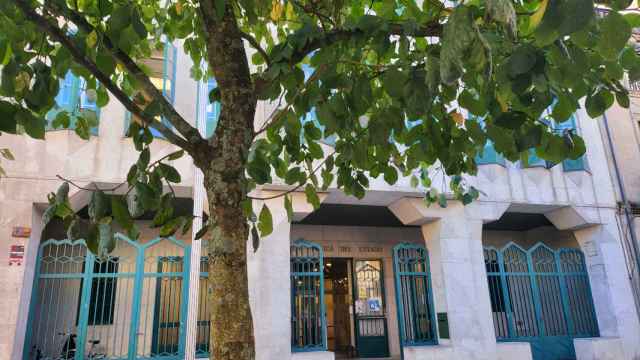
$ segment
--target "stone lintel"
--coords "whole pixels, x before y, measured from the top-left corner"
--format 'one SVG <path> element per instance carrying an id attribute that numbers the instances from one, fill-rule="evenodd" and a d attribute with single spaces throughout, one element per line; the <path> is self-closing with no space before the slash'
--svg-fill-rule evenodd
<path id="1" fill-rule="evenodd" d="M 544 213 L 548 220 L 559 230 L 576 230 L 602 224 L 603 223 L 596 208 L 592 208 L 569 206 L 564 206 L 564 207 Z"/>
<path id="2" fill-rule="evenodd" d="M 489 202 L 476 201 L 470 204 L 465 206 L 459 201 L 453 200 L 449 200 L 446 208 L 443 208 L 436 204 L 428 206 L 422 198 L 409 197 L 405 197 L 396 201 L 390 205 L 388 207 L 401 222 L 405 225 L 423 225 L 447 217 L 457 217 L 462 216 L 469 219 L 476 220 L 481 220 L 485 223 L 497 220 L 502 216 L 509 206 L 509 203 Z"/>

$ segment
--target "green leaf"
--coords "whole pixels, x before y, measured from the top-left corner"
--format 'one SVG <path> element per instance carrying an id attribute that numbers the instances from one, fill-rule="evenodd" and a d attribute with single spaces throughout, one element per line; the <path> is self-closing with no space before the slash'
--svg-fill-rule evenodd
<path id="1" fill-rule="evenodd" d="M 552 0 L 548 2 L 541 21 L 534 33 L 536 41 L 539 45 L 549 45 L 559 37 L 571 34 L 579 31 L 585 29 L 594 18 L 595 13 L 592 0 Z"/>
<path id="2" fill-rule="evenodd" d="M 182 235 L 186 235 L 192 227 L 194 219 L 193 215 L 188 217 L 184 217 L 184 223 L 181 231 Z"/>
<path id="3" fill-rule="evenodd" d="M 168 181 L 174 183 L 180 183 L 181 179 L 181 177 L 178 171 L 172 166 L 162 163 L 161 163 L 157 166 L 160 170 L 162 177 L 163 177 Z"/>
<path id="4" fill-rule="evenodd" d="M 177 217 L 172 219 L 165 223 L 161 228 L 160 233 L 159 233 L 161 237 L 166 237 L 174 235 L 182 226 L 184 221 L 185 220 L 183 216 L 179 216 Z"/>
<path id="5" fill-rule="evenodd" d="M 148 167 L 150 160 L 150 151 L 149 147 L 145 147 L 140 153 L 138 160 L 136 164 L 138 169 L 145 169 Z"/>
<path id="6" fill-rule="evenodd" d="M 486 10 L 490 17 L 503 24 L 507 28 L 511 35 L 515 38 L 517 32 L 517 28 L 516 23 L 517 19 L 515 9 L 511 1 L 497 0 L 486 0 Z"/>
<path id="7" fill-rule="evenodd" d="M 98 224 L 99 246 L 99 255 L 103 255 L 111 253 L 115 248 L 116 242 L 113 234 L 112 227 L 110 223 L 105 223 L 101 222 Z"/>
<path id="8" fill-rule="evenodd" d="M 256 227 L 255 222 L 251 227 L 252 245 L 254 253 L 257 252 L 258 249 L 260 244 L 260 236 Z"/>
<path id="9" fill-rule="evenodd" d="M 405 84 L 407 81 L 407 76 L 402 72 L 396 69 L 392 68 L 385 72 L 382 78 L 385 91 L 391 96 L 395 98 L 399 98 L 403 97 L 403 91 Z"/>
<path id="10" fill-rule="evenodd" d="M 597 47 L 599 54 L 606 58 L 611 59 L 616 58 L 623 49 L 630 37 L 631 33 L 631 28 L 629 24 L 622 15 L 615 11 L 612 11 L 600 21 L 600 32 L 601 32 Z"/>
<path id="11" fill-rule="evenodd" d="M 320 206 L 320 200 L 317 194 L 315 187 L 311 184 L 307 184 L 305 187 L 305 193 L 308 204 L 309 203 L 313 206 L 314 210 L 317 210 Z"/>
<path id="12" fill-rule="evenodd" d="M 35 139 L 44 139 L 45 131 L 45 126 L 46 124 L 44 118 L 39 118 L 35 116 L 29 111 L 25 109 L 20 109 L 15 113 L 17 123 L 23 126 L 27 134 L 31 137 Z"/>
<path id="13" fill-rule="evenodd" d="M 16 159 L 10 150 L 11 149 L 6 148 L 2 148 L 0 151 L 1 156 L 6 159 L 12 161 Z"/>
<path id="14" fill-rule="evenodd" d="M 98 255 L 100 250 L 99 237 L 99 231 L 98 224 L 92 222 L 89 226 L 85 239 L 87 247 L 94 255 Z"/>
<path id="15" fill-rule="evenodd" d="M 293 221 L 293 209 L 291 200 L 289 196 L 285 194 L 284 199 L 284 206 L 286 210 L 287 214 L 288 221 L 291 222 Z"/>
<path id="16" fill-rule="evenodd" d="M 104 217 L 108 213 L 109 209 L 109 201 L 107 197 L 104 192 L 98 190 L 92 192 L 91 198 L 88 207 L 88 213 L 91 221 L 96 222 Z"/>
<path id="17" fill-rule="evenodd" d="M 614 101 L 614 96 L 608 91 L 603 89 L 590 96 L 587 96 L 585 105 L 588 115 L 592 118 L 596 118 L 600 116 L 612 105 Z"/>
<path id="18" fill-rule="evenodd" d="M 15 115 L 18 110 L 18 106 L 5 101 L 0 101 L 0 131 L 13 134 L 16 134 L 17 130 L 17 120 Z"/>
<path id="19" fill-rule="evenodd" d="M 64 181 L 59 187 L 56 192 L 55 197 L 55 203 L 59 205 L 64 204 L 68 202 L 68 197 L 70 189 L 70 186 L 68 182 Z"/>
<path id="20" fill-rule="evenodd" d="M 442 46 L 440 57 L 440 74 L 442 81 L 446 84 L 453 84 L 462 74 L 462 64 L 466 51 L 475 41 L 479 41 L 477 35 L 470 8 L 466 6 L 457 6 L 449 17 L 447 22 L 445 23 L 441 42 Z"/>
<path id="21" fill-rule="evenodd" d="M 272 215 L 269 209 L 265 203 L 262 208 L 259 215 L 258 222 L 258 228 L 262 237 L 267 236 L 272 233 L 273 229 L 273 222 Z"/>
<path id="22" fill-rule="evenodd" d="M 174 213 L 174 209 L 173 202 L 174 199 L 172 193 L 168 193 L 163 195 L 161 199 L 159 208 L 155 215 L 153 219 L 153 226 L 161 226 L 171 219 Z"/>
<path id="23" fill-rule="evenodd" d="M 397 181 L 398 179 L 398 175 L 395 167 L 389 166 L 387 166 L 384 171 L 384 178 L 386 182 L 390 185 L 394 185 Z"/>
<path id="24" fill-rule="evenodd" d="M 89 140 L 91 135 L 90 130 L 90 126 L 86 118 L 82 117 L 77 117 L 76 119 L 75 128 L 75 132 L 81 139 L 85 140 Z"/>
<path id="25" fill-rule="evenodd" d="M 195 239 L 198 240 L 205 236 L 209 229 L 209 223 L 207 222 L 205 223 L 204 223 L 201 229 L 196 232 Z"/>
<path id="26" fill-rule="evenodd" d="M 96 64 L 99 70 L 109 77 L 115 71 L 116 65 L 114 60 L 111 55 L 104 51 L 98 51 L 96 58 Z"/>
<path id="27" fill-rule="evenodd" d="M 167 159 L 172 161 L 181 158 L 185 153 L 185 151 L 183 150 L 178 150 L 168 155 Z"/>
<path id="28" fill-rule="evenodd" d="M 62 128 L 66 129 L 70 127 L 70 119 L 69 114 L 65 111 L 61 111 L 56 114 L 56 116 L 52 122 L 51 121 L 51 126 L 56 129 L 61 128 Z"/>
<path id="29" fill-rule="evenodd" d="M 78 217 L 74 217 L 69 224 L 66 234 L 68 239 L 73 241 L 82 238 L 81 226 L 81 221 Z"/>
<path id="30" fill-rule="evenodd" d="M 116 221 L 123 229 L 128 230 L 132 229 L 133 225 L 134 225 L 133 220 L 129 212 L 127 204 L 123 196 L 111 196 L 111 207 L 113 216 Z"/>
<path id="31" fill-rule="evenodd" d="M 528 44 L 524 44 L 517 47 L 512 54 L 508 59 L 509 73 L 512 77 L 530 72 L 536 63 L 537 56 L 536 55 L 536 51 L 534 47 Z"/>
<path id="32" fill-rule="evenodd" d="M 57 204 L 52 204 L 45 210 L 43 214 L 42 219 L 43 226 L 45 226 L 52 220 L 56 213 Z"/>
<path id="33" fill-rule="evenodd" d="M 438 197 L 438 203 L 441 208 L 446 208 L 447 206 L 447 198 L 445 193 L 440 193 Z"/>

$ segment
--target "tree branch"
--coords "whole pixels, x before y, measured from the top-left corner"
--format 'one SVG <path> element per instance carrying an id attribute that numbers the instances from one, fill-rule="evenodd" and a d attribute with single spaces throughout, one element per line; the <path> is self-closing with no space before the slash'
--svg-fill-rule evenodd
<path id="1" fill-rule="evenodd" d="M 356 36 L 364 34 L 364 32 L 358 29 L 349 29 L 339 28 L 324 33 L 324 35 L 313 39 L 307 42 L 304 46 L 293 51 L 292 55 L 289 57 L 290 63 L 294 64 L 299 62 L 312 52 L 324 46 L 330 45 L 334 43 L 348 40 Z M 391 23 L 387 24 L 388 28 L 386 32 L 387 36 L 398 35 L 402 35 L 416 37 L 438 37 L 442 35 L 443 25 L 437 22 L 432 22 L 418 28 L 411 32 L 407 32 L 402 23 Z"/>
<path id="2" fill-rule="evenodd" d="M 242 31 L 239 31 L 241 38 L 245 39 L 256 51 L 258 51 L 263 58 L 267 64 L 268 65 L 272 64 L 270 58 L 267 53 L 261 46 L 255 38 L 249 34 Z"/>
<path id="3" fill-rule="evenodd" d="M 190 152 L 192 147 L 188 142 L 178 136 L 163 124 L 146 115 L 111 79 L 100 70 L 95 63 L 75 47 L 73 43 L 66 33 L 57 26 L 57 22 L 42 15 L 38 14 L 36 10 L 30 7 L 26 0 L 16 0 L 16 4 L 22 11 L 28 19 L 34 23 L 53 38 L 67 48 L 76 62 L 84 67 L 95 76 L 97 80 L 111 92 L 123 105 L 127 110 L 144 120 L 150 126 L 156 129 L 172 143 Z"/>
<path id="4" fill-rule="evenodd" d="M 188 141 L 193 143 L 204 142 L 197 129 L 192 126 L 178 113 L 170 102 L 166 98 L 156 87 L 149 78 L 130 56 L 114 45 L 109 37 L 91 24 L 79 13 L 65 6 L 57 6 L 48 0 L 45 4 L 46 8 L 71 21 L 86 33 L 90 33 L 94 31 L 102 34 L 103 42 L 104 47 L 111 53 L 112 57 L 126 69 L 134 78 L 143 91 L 148 97 L 158 101 L 160 105 L 162 114 L 181 135 Z"/>

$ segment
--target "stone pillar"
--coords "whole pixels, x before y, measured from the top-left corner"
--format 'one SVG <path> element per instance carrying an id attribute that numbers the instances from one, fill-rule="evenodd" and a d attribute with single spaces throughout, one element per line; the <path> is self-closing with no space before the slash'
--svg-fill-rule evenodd
<path id="1" fill-rule="evenodd" d="M 254 327 L 257 360 L 284 359 L 291 359 L 291 300 L 290 277 L 290 225 L 282 196 L 272 200 L 253 202 L 253 209 L 258 215 L 264 204 L 268 206 L 271 212 L 273 220 L 273 232 L 269 235 L 260 239 L 259 248 L 254 252 L 251 238 L 248 242 L 248 266 L 249 290 Z M 294 193 L 290 195 L 294 210 L 294 219 L 301 219 L 313 210 L 311 205 L 307 204 L 304 194 Z M 278 192 L 260 191 L 253 197 L 266 197 L 278 194 Z"/>
<path id="2" fill-rule="evenodd" d="M 421 226 L 430 256 L 431 269 L 434 287 L 438 288 L 440 306 L 436 305 L 436 311 L 447 313 L 452 347 L 459 356 L 468 359 L 493 359 L 496 355 L 496 342 L 491 313 L 491 308 L 482 248 L 482 220 L 467 218 L 461 210 L 460 214 L 451 215 Z"/>
<path id="3" fill-rule="evenodd" d="M 404 198 L 389 207 L 403 223 L 421 226 L 430 257 L 430 267 L 436 312 L 447 312 L 450 336 L 450 349 L 445 357 L 471 359 L 494 359 L 498 357 L 482 244 L 482 230 L 483 222 L 499 218 L 506 209 L 506 205 L 489 205 L 477 204 L 465 207 L 457 202 L 450 202 L 447 208 L 441 208 L 437 206 L 426 207 L 422 199 Z M 440 350 L 424 347 L 423 351 L 431 352 Z"/>
<path id="4" fill-rule="evenodd" d="M 615 211 L 611 209 L 600 209 L 601 224 L 584 228 L 576 228 L 573 232 L 584 253 L 601 337 L 606 338 L 619 338 L 623 341 L 611 341 L 611 346 L 618 346 L 623 345 L 624 359 L 635 359 L 640 358 L 640 324 L 633 297 L 628 273 L 625 263 L 625 257 L 622 247 L 622 240 L 617 224 Z"/>

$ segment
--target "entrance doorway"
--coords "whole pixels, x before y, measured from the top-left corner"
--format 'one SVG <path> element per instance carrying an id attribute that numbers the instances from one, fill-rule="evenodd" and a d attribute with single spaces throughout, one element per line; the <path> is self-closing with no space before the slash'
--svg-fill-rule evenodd
<path id="1" fill-rule="evenodd" d="M 325 262 L 324 279 L 324 300 L 326 308 L 327 334 L 327 344 L 328 350 L 334 352 L 337 358 L 376 358 L 389 356 L 382 264 L 381 260 L 354 260 L 346 258 L 327 258 Z"/>
<path id="2" fill-rule="evenodd" d="M 337 357 L 351 357 L 355 350 L 352 339 L 352 306 L 353 302 L 352 281 L 352 264 L 351 259 L 341 258 L 328 258 L 325 263 L 324 281 L 327 329 L 327 344 L 328 350 L 334 352 Z"/>

